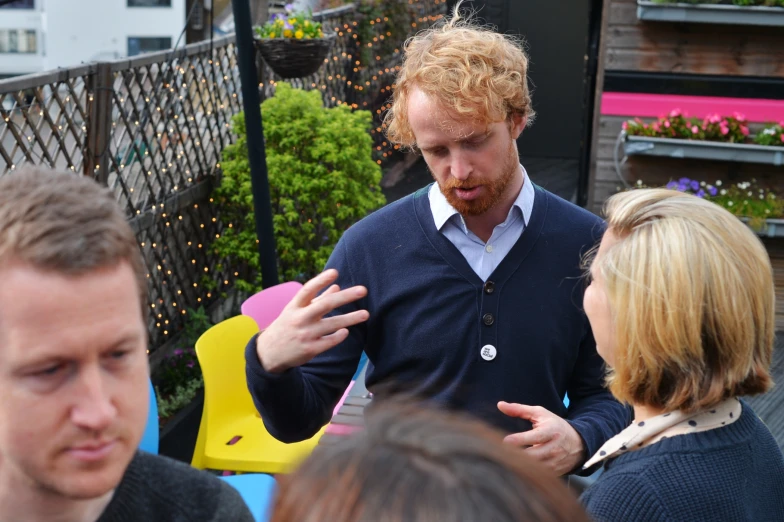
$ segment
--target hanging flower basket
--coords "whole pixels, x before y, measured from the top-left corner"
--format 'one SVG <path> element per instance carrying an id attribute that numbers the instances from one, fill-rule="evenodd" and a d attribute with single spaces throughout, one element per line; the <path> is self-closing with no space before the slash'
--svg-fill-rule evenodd
<path id="1" fill-rule="evenodd" d="M 327 32 L 323 37 L 302 39 L 288 38 L 255 38 L 256 48 L 265 61 L 276 74 L 285 79 L 300 78 L 314 74 L 322 65 L 336 39 L 336 34 Z"/>

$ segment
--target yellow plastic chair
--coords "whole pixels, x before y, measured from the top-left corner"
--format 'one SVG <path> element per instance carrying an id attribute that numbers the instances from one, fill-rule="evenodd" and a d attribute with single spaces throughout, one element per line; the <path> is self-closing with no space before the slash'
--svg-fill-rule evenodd
<path id="1" fill-rule="evenodd" d="M 246 384 L 244 350 L 251 337 L 259 330 L 253 318 L 241 315 L 226 320 L 212 327 L 202 335 L 196 343 L 195 348 L 204 378 L 205 395 L 203 412 L 192 463 L 194 468 L 275 474 L 291 472 L 300 461 L 309 455 L 323 434 L 325 427 L 309 440 L 292 444 L 282 443 L 268 433 L 254 405 Z"/>

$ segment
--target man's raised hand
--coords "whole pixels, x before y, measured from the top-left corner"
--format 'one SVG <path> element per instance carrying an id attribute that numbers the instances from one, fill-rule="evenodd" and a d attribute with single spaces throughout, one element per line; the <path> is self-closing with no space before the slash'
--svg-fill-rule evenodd
<path id="1" fill-rule="evenodd" d="M 256 353 L 264 369 L 272 373 L 279 373 L 291 368 L 305 364 L 316 356 L 342 342 L 348 335 L 348 327 L 364 322 L 370 317 L 366 310 L 357 310 L 344 315 L 323 317 L 335 309 L 362 298 L 367 294 L 367 289 L 361 285 L 342 290 L 334 283 L 338 276 L 337 270 L 328 269 L 307 282 L 287 305 L 276 320 L 257 337 Z M 329 286 L 320 296 L 319 292 Z"/>

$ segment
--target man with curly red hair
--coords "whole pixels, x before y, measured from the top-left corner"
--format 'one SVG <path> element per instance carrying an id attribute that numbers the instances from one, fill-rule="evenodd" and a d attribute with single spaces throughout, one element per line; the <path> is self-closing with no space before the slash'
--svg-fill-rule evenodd
<path id="1" fill-rule="evenodd" d="M 598 241 L 605 227 L 598 217 L 534 185 L 519 162 L 516 140 L 534 118 L 527 81 L 528 59 L 519 41 L 477 25 L 461 16 L 458 5 L 451 19 L 408 40 L 385 126 L 390 141 L 420 152 L 437 182 L 364 218 L 345 233 L 322 274 L 309 281 L 273 324 L 250 342 L 246 353 L 248 385 L 269 432 L 284 442 L 310 438 L 324 425 L 352 376 L 363 349 L 370 360 L 366 383 L 370 390 L 388 383 L 452 408 L 474 414 L 508 433 L 506 442 L 522 447 L 558 475 L 569 473 L 628 423 L 628 411 L 603 388 L 604 368 L 586 318 L 579 305 L 583 296 L 580 257 Z"/>

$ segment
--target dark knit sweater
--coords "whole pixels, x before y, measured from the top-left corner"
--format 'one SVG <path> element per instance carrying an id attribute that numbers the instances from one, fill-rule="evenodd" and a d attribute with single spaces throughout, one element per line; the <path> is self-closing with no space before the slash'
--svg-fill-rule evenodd
<path id="1" fill-rule="evenodd" d="M 743 402 L 741 417 L 730 425 L 708 431 L 674 436 L 638 450 L 623 454 L 607 462 L 603 474 L 582 496 L 581 500 L 592 517 L 599 522 L 633 521 L 638 522 L 697 522 L 702 521 L 741 522 L 784 522 L 784 458 L 770 432 L 749 406 Z"/>
<path id="2" fill-rule="evenodd" d="M 350 381 L 364 349 L 370 361 L 366 379 L 368 390 L 390 382 L 453 409 L 469 412 L 510 433 L 530 430 L 530 422 L 503 415 L 496 407 L 498 400 L 541 406 L 568 419 L 586 443 L 589 455 L 629 423 L 628 412 L 603 388 L 604 368 L 582 308 L 581 255 L 600 239 L 604 223 L 594 215 L 537 187 L 532 214 L 522 236 L 484 284 L 454 245 L 436 229 L 425 188 L 379 210 L 346 230 L 327 264 L 339 270 L 339 286 L 366 285 L 367 297 L 338 311 L 368 309 L 370 320 L 351 329 L 347 340 L 304 365 L 276 375 L 265 372 L 256 355 L 254 338 L 246 349 L 246 371 L 250 392 L 270 434 L 283 441 L 299 441 L 311 436 L 330 419 L 332 410 Z M 497 356 L 488 362 L 479 355 L 486 344 L 497 348 Z M 568 411 L 562 401 L 567 391 L 571 402 Z"/>
<path id="3" fill-rule="evenodd" d="M 239 493 L 232 486 L 209 474 L 168 458 L 137 451 L 112 499 L 97 522 L 221 522 L 225 521 L 240 522 L 255 522 Z"/>

